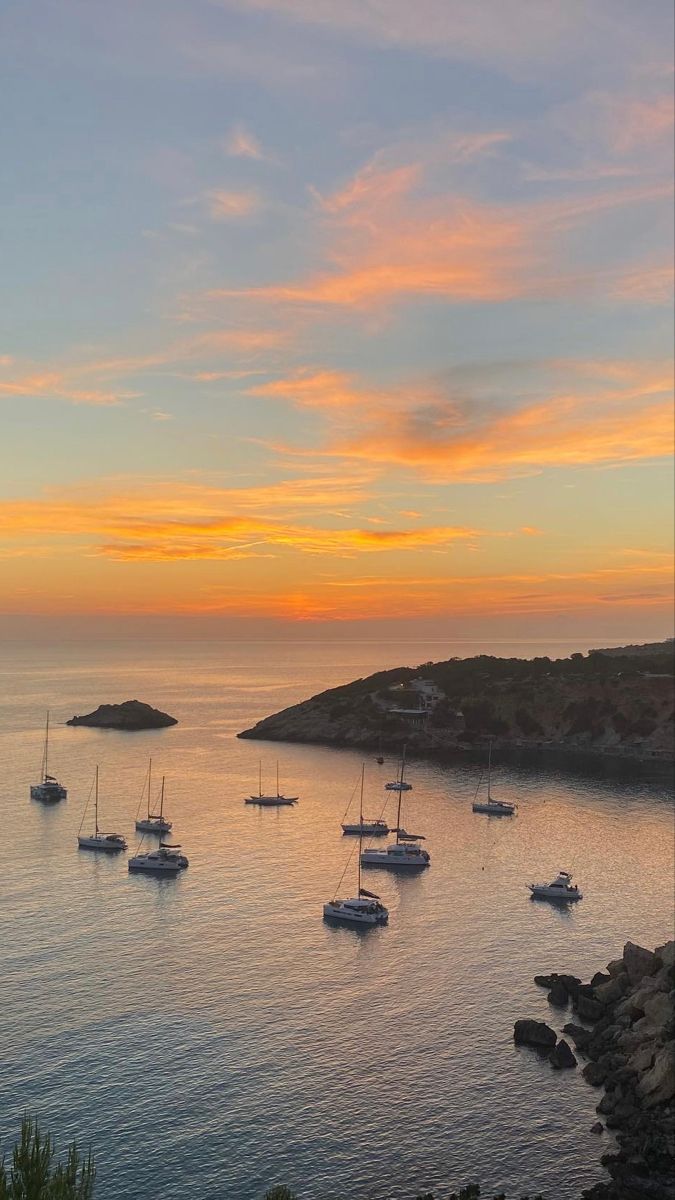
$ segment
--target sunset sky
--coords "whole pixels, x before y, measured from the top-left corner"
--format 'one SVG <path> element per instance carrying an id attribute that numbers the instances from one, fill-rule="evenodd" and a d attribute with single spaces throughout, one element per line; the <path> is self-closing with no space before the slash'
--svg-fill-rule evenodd
<path id="1" fill-rule="evenodd" d="M 461 630 L 644 640 L 669 634 L 672 614 L 672 0 L 100 0 L 9 0 L 0 17 L 3 103 L 0 397 L 4 412 L 0 459 L 0 611 L 65 619 L 114 613 L 293 621 L 421 620 Z"/>

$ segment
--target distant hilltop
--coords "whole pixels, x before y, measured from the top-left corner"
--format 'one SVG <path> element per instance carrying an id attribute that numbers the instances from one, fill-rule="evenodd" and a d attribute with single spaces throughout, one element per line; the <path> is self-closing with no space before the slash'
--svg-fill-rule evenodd
<path id="1" fill-rule="evenodd" d="M 673 755 L 673 676 L 675 643 L 670 639 L 664 642 L 577 653 L 559 660 L 541 656 L 531 660 L 482 656 L 390 669 L 327 691 L 266 718 L 238 735 L 244 738 L 398 749 L 404 740 L 412 751 L 434 756 L 493 740 L 496 746 L 536 749 L 587 751 L 638 758 L 671 759 Z"/>
<path id="2" fill-rule="evenodd" d="M 75 716 L 66 723 L 72 726 L 82 726 L 132 732 L 166 727 L 177 724 L 177 719 L 138 700 L 129 700 L 118 704 L 102 704 L 94 712 L 81 716 Z"/>

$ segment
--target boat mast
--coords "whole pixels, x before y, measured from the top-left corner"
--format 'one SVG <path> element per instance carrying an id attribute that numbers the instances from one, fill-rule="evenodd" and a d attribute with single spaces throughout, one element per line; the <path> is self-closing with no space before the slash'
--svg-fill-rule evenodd
<path id="1" fill-rule="evenodd" d="M 95 769 L 95 836 L 98 836 L 99 831 L 98 822 L 98 795 L 99 773 L 98 764 Z"/>
<path id="2" fill-rule="evenodd" d="M 278 800 L 280 795 L 279 786 L 279 763 L 277 759 L 276 766 L 276 794 Z"/>
<path id="3" fill-rule="evenodd" d="M 49 726 L 49 709 L 47 712 L 46 723 L 45 742 L 43 760 L 43 778 L 42 782 L 45 783 L 48 776 L 48 748 Z"/>
<path id="4" fill-rule="evenodd" d="M 403 784 L 403 778 L 405 766 L 405 759 L 406 745 L 403 746 L 399 777 L 398 796 L 397 819 L 396 840 L 396 844 L 399 844 L 400 821 Z"/>
<path id="5" fill-rule="evenodd" d="M 361 893 L 361 860 L 363 833 L 363 798 L 364 778 L 365 764 L 362 763 L 361 781 L 360 790 L 359 834 L 358 861 L 358 882 L 357 895 L 360 899 Z"/>
<path id="6" fill-rule="evenodd" d="M 491 765 L 492 743 L 492 737 L 489 740 L 489 747 L 488 770 L 488 786 L 487 793 L 488 801 L 492 800 L 491 799 L 491 792 L 490 788 L 491 782 Z"/>
<path id="7" fill-rule="evenodd" d="M 163 806 L 165 783 L 165 776 L 162 776 L 162 780 L 160 796 L 160 808 L 159 815 L 161 820 L 163 814 Z"/>
<path id="8" fill-rule="evenodd" d="M 262 760 L 259 760 L 259 797 L 262 797 Z"/>
<path id="9" fill-rule="evenodd" d="M 148 819 L 150 819 L 151 811 L 151 779 L 152 761 L 151 756 L 149 760 L 148 781 L 148 798 L 147 813 Z"/>

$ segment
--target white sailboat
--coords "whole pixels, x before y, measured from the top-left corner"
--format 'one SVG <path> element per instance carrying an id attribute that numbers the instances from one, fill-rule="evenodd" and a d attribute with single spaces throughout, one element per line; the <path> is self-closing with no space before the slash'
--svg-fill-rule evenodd
<path id="1" fill-rule="evenodd" d="M 356 925 L 369 926 L 384 924 L 388 921 L 389 914 L 387 909 L 382 903 L 378 895 L 363 888 L 361 884 L 361 866 L 362 832 L 359 833 L 357 888 L 356 896 L 348 899 L 333 899 L 325 903 L 323 907 L 324 919 Z M 362 803 L 363 794 L 364 768 L 362 765 L 361 782 L 361 825 L 363 825 Z"/>
<path id="2" fill-rule="evenodd" d="M 83 835 L 78 831 L 78 848 L 111 853 L 126 849 L 127 844 L 123 836 L 117 833 L 105 833 L 100 830 L 98 825 L 99 775 L 99 769 L 97 764 L 95 772 L 94 797 L 94 812 L 95 816 L 94 833 L 90 835 Z M 87 803 L 80 827 L 80 831 L 85 819 L 88 805 Z"/>
<path id="3" fill-rule="evenodd" d="M 160 796 L 159 813 L 151 813 L 151 792 L 152 760 L 150 758 L 147 779 L 148 783 L 147 792 L 147 816 L 140 818 L 136 818 L 135 824 L 136 830 L 145 833 L 155 833 L 160 835 L 170 832 L 173 824 L 163 816 L 163 809 L 165 790 L 165 776 L 162 777 Z M 145 788 L 141 797 L 141 805 L 145 794 Z"/>
<path id="4" fill-rule="evenodd" d="M 517 806 L 509 802 L 494 799 L 491 794 L 491 769 L 492 739 L 489 744 L 487 787 L 487 796 L 485 800 L 477 800 L 482 778 L 482 774 L 479 779 L 472 807 L 472 812 L 500 816 L 509 816 L 514 814 Z"/>
<path id="5" fill-rule="evenodd" d="M 402 869 L 407 871 L 422 869 L 430 865 L 430 854 L 417 843 L 425 840 L 423 835 L 410 834 L 401 825 L 402 792 L 412 790 L 412 786 L 404 780 L 405 762 L 405 747 L 404 747 L 397 781 L 385 785 L 385 790 L 398 792 L 398 799 L 396 829 L 391 831 L 396 833 L 396 842 L 388 844 L 383 850 L 370 848 L 361 852 L 360 859 L 363 866 L 380 867 L 397 870 Z"/>
<path id="6" fill-rule="evenodd" d="M 344 815 L 341 827 L 344 835 L 379 836 L 389 834 L 389 828 L 386 822 L 381 818 L 368 818 L 363 816 L 363 799 L 364 771 L 362 768 L 360 791 L 359 822 L 349 822 L 345 820 L 353 799 L 353 793 Z"/>
<path id="7" fill-rule="evenodd" d="M 262 790 L 262 762 L 259 763 L 259 793 L 245 798 L 244 803 L 254 805 L 258 805 L 264 807 L 275 807 L 293 805 L 299 801 L 299 796 L 286 796 L 280 793 L 279 784 L 279 764 L 277 760 L 276 767 L 276 794 L 264 794 Z"/>
<path id="8" fill-rule="evenodd" d="M 41 768 L 41 783 L 29 786 L 31 799 L 47 803 L 54 803 L 66 799 L 68 790 L 60 784 L 56 778 L 48 773 L 49 729 L 49 712 L 47 712 L 45 736 Z"/>

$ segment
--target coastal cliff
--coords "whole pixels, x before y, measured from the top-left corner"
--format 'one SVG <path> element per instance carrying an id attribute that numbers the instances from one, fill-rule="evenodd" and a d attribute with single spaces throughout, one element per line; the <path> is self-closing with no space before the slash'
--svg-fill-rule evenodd
<path id="1" fill-rule="evenodd" d="M 496 747 L 566 750 L 668 760 L 673 757 L 673 645 L 671 641 L 643 647 L 630 647 L 572 655 L 569 659 L 504 659 L 487 656 L 396 668 L 326 691 L 268 717 L 237 736 L 244 738 L 398 750 L 403 739 L 411 751 L 432 756 L 467 748 L 493 738 Z"/>

